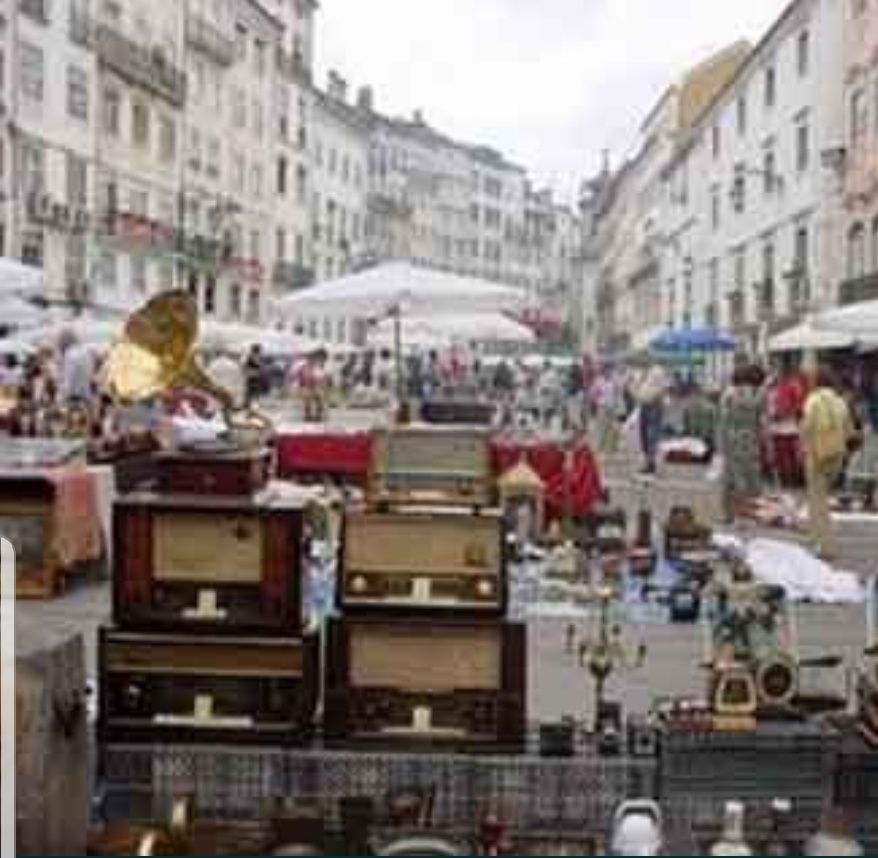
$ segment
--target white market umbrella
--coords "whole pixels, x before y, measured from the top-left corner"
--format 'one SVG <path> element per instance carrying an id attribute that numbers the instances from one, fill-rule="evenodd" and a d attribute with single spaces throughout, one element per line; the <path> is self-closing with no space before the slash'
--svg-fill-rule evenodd
<path id="1" fill-rule="evenodd" d="M 0 326 L 4 326 L 17 329 L 33 327 L 46 323 L 49 319 L 49 313 L 44 309 L 37 306 L 33 303 L 15 294 L 0 295 Z"/>
<path id="2" fill-rule="evenodd" d="M 878 300 L 869 300 L 822 312 L 815 319 L 815 326 L 821 329 L 847 333 L 855 336 L 872 337 L 878 335 Z"/>
<path id="3" fill-rule="evenodd" d="M 402 340 L 406 345 L 414 344 L 427 348 L 445 348 L 457 343 L 465 344 L 488 342 L 501 342 L 531 344 L 536 338 L 531 329 L 499 313 L 472 313 L 468 314 L 442 314 L 434 316 L 402 316 Z M 392 344 L 394 335 L 394 320 L 388 319 L 378 324 L 369 338 L 370 344 Z"/>
<path id="4" fill-rule="evenodd" d="M 813 321 L 807 320 L 778 334 L 769 340 L 769 351 L 775 353 L 802 351 L 816 351 L 849 348 L 856 344 L 856 337 L 851 333 L 830 328 L 817 327 Z"/>
<path id="5" fill-rule="evenodd" d="M 298 291 L 278 300 L 278 306 L 282 312 L 293 314 L 322 313 L 328 316 L 384 317 L 393 307 L 403 305 L 403 314 L 489 312 L 522 309 L 526 299 L 523 291 L 477 278 L 461 276 L 404 262 L 391 262 Z"/>
<path id="6" fill-rule="evenodd" d="M 78 318 L 18 332 L 14 337 L 8 338 L 11 342 L 17 342 L 30 347 L 46 346 L 55 347 L 63 333 L 71 332 L 79 342 L 102 347 L 110 344 L 123 333 L 124 321 L 99 320 L 90 318 Z"/>
<path id="7" fill-rule="evenodd" d="M 26 265 L 7 257 L 0 257 L 0 296 L 7 295 L 17 295 L 27 297 L 37 297 L 44 294 L 45 280 L 43 269 L 32 266 Z"/>

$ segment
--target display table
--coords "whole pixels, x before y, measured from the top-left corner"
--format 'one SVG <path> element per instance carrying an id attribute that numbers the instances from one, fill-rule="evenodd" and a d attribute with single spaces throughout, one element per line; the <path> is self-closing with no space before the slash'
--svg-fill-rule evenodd
<path id="1" fill-rule="evenodd" d="M 368 431 L 347 432 L 343 430 L 328 428 L 322 431 L 296 431 L 278 434 L 276 439 L 277 473 L 280 478 L 311 478 L 321 476 L 333 477 L 365 486 L 370 466 L 372 451 L 372 434 Z"/>
<path id="2" fill-rule="evenodd" d="M 512 438 L 494 438 L 491 443 L 492 465 L 495 475 L 503 474 L 521 460 L 525 460 L 542 480 L 545 487 L 545 507 L 547 520 L 562 518 L 568 510 L 572 516 L 584 516 L 590 513 L 602 495 L 603 486 L 598 465 L 590 447 L 586 444 L 579 444 L 569 452 L 570 462 L 566 467 L 567 450 L 560 443 L 540 440 L 520 440 Z"/>
<path id="3" fill-rule="evenodd" d="M 63 573 L 79 564 L 99 560 L 103 550 L 102 526 L 97 475 L 78 463 L 47 466 L 35 465 L 17 466 L 8 459 L 0 463 L 0 533 L 12 542 L 16 552 L 17 596 L 48 598 L 64 587 Z"/>
<path id="4" fill-rule="evenodd" d="M 491 439 L 491 462 L 494 476 L 498 477 L 524 458 L 544 482 L 546 489 L 546 512 L 548 519 L 564 516 L 568 494 L 570 513 L 575 516 L 587 515 L 601 497 L 603 486 L 597 462 L 590 447 L 584 443 L 577 445 L 572 452 L 569 472 L 565 474 L 566 449 L 561 443 L 554 441 L 498 436 Z M 372 454 L 373 437 L 370 431 L 347 432 L 339 429 L 326 428 L 318 431 L 297 430 L 279 433 L 276 440 L 278 476 L 285 479 L 324 477 L 335 478 L 364 485 L 368 477 Z"/>

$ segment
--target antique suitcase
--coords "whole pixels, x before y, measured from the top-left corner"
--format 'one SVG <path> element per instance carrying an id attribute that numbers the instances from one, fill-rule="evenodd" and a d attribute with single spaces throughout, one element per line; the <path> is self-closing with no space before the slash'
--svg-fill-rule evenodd
<path id="1" fill-rule="evenodd" d="M 520 752 L 524 743 L 526 695 L 526 630 L 524 624 L 444 618 L 392 619 L 349 617 L 329 621 L 324 702 L 324 735 L 327 743 L 351 746 L 505 752 Z"/>
<path id="2" fill-rule="evenodd" d="M 380 505 L 445 504 L 475 507 L 489 506 L 494 502 L 495 488 L 491 468 L 487 431 L 477 428 L 446 428 L 442 427 L 420 428 L 402 427 L 376 432 L 368 488 L 368 501 Z"/>
<path id="3" fill-rule="evenodd" d="M 98 661 L 100 681 L 99 735 L 102 741 L 122 742 L 219 743 L 277 745 L 295 745 L 309 737 L 319 688 L 319 645 L 316 633 L 300 638 L 239 638 L 167 635 L 147 635 L 106 628 L 100 629 Z"/>
<path id="4" fill-rule="evenodd" d="M 165 493 L 204 494 L 211 495 L 252 495 L 265 487 L 270 477 L 270 453 L 268 448 L 236 449 L 221 444 L 214 446 L 203 446 L 197 449 L 174 450 L 157 454 L 155 458 L 159 490 Z"/>
<path id="5" fill-rule="evenodd" d="M 114 509 L 114 620 L 129 629 L 220 634 L 298 634 L 301 623 L 300 594 L 300 563 L 302 508 L 298 501 L 221 497 L 142 494 L 135 493 L 117 499 Z"/>
<path id="6" fill-rule="evenodd" d="M 472 613 L 502 616 L 506 611 L 507 585 L 503 520 L 499 513 L 485 512 L 477 517 L 465 512 L 448 510 L 441 512 L 418 512 L 396 513 L 349 512 L 345 518 L 341 568 L 337 593 L 340 611 L 351 613 L 400 611 Z"/>

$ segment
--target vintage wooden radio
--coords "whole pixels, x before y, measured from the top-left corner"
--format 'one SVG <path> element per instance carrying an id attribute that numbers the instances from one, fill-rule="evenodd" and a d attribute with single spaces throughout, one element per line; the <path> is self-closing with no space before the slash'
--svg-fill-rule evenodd
<path id="1" fill-rule="evenodd" d="M 495 490 L 491 468 L 487 432 L 476 428 L 457 429 L 396 427 L 375 434 L 367 498 L 372 504 L 389 505 L 445 504 L 475 507 L 490 506 L 494 500 Z"/>
<path id="2" fill-rule="evenodd" d="M 391 620 L 375 618 L 347 618 L 331 621 L 328 632 L 323 734 L 330 743 L 420 748 L 446 747 L 458 750 L 517 751 L 522 747 L 525 730 L 526 684 L 526 630 L 524 624 L 450 619 Z"/>
<path id="3" fill-rule="evenodd" d="M 155 460 L 160 491 L 167 493 L 219 495 L 250 495 L 263 489 L 269 481 L 271 460 L 268 448 L 263 447 L 238 449 L 221 444 L 190 450 L 179 450 L 163 452 L 156 455 Z"/>
<path id="4" fill-rule="evenodd" d="M 300 595 L 300 561 L 302 510 L 299 501 L 243 498 L 132 494 L 118 499 L 114 509 L 114 621 L 130 629 L 217 633 L 298 634 L 301 622 Z"/>
<path id="5" fill-rule="evenodd" d="M 389 513 L 352 512 L 345 517 L 342 564 L 342 573 L 339 577 L 338 602 L 342 611 L 406 611 L 468 612 L 501 615 L 506 611 L 507 587 L 503 522 L 499 514 L 486 512 L 479 515 L 449 511 L 440 513 L 417 512 Z"/>
<path id="6" fill-rule="evenodd" d="M 755 667 L 755 683 L 759 707 L 772 710 L 784 709 L 791 707 L 799 691 L 799 666 L 796 660 L 788 653 L 778 650 L 760 658 Z"/>
<path id="7" fill-rule="evenodd" d="M 318 641 L 316 633 L 300 638 L 240 638 L 139 634 L 103 627 L 99 636 L 100 711 L 98 732 L 103 742 L 193 742 L 295 745 L 309 737 L 318 690 Z"/>
<path id="8" fill-rule="evenodd" d="M 711 700 L 712 704 L 714 729 L 726 731 L 750 731 L 756 729 L 756 714 L 758 701 L 757 688 L 751 671 L 748 666 L 736 664 L 716 665 L 713 671 Z"/>

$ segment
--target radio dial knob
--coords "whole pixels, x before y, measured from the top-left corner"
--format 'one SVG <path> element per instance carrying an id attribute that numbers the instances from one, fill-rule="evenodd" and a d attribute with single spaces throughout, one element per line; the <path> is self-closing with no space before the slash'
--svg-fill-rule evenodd
<path id="1" fill-rule="evenodd" d="M 361 575 L 358 575 L 353 578 L 351 582 L 351 588 L 353 592 L 360 594 L 364 593 L 368 587 L 367 581 L 365 577 Z"/>
<path id="2" fill-rule="evenodd" d="M 481 579 L 477 585 L 477 594 L 481 597 L 486 598 L 492 596 L 494 593 L 494 582 L 490 579 Z"/>

